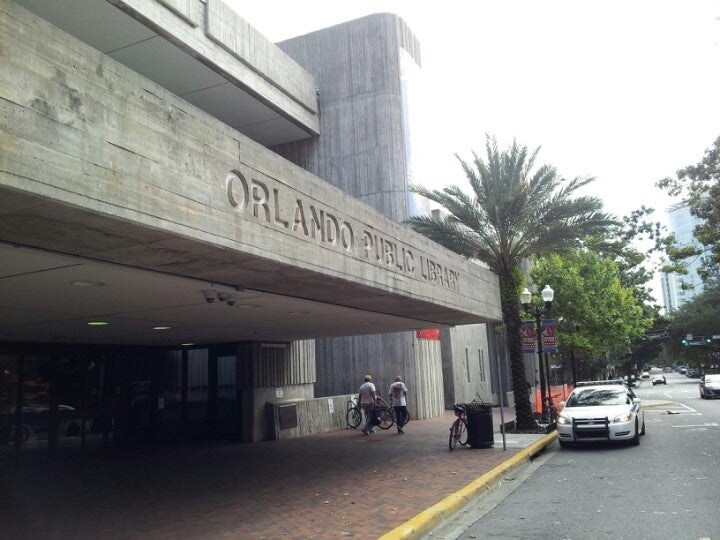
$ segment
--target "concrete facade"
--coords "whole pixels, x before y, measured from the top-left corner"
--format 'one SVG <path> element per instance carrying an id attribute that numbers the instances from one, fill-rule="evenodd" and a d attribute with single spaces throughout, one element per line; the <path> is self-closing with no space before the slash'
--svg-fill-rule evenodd
<path id="1" fill-rule="evenodd" d="M 410 115 L 423 113 L 410 109 L 408 102 L 414 85 L 423 85 L 419 75 L 421 61 L 420 44 L 406 23 L 395 15 L 382 12 L 278 43 L 280 47 L 309 71 L 318 83 L 323 137 L 296 141 L 273 147 L 282 155 L 395 220 L 404 221 L 413 212 L 409 187 L 412 180 L 412 126 L 418 123 Z M 315 386 L 320 396 L 354 391 L 365 371 L 373 374 L 384 392 L 397 374 L 402 375 L 414 395 L 410 407 L 413 415 L 420 418 L 434 417 L 454 401 L 471 400 L 479 393 L 489 401 L 499 401 L 483 376 L 491 370 L 485 325 L 473 325 L 461 330 L 441 333 L 443 345 L 418 338 L 415 332 L 320 340 L 317 345 L 318 380 Z M 456 377 L 454 363 L 468 363 L 462 350 L 480 357 L 461 379 Z"/>
<path id="2" fill-rule="evenodd" d="M 219 0 L 94 0 L 62 3 L 0 0 L 0 296 L 0 341 L 14 351 L 23 344 L 41 345 L 54 356 L 58 346 L 204 347 L 209 381 L 223 382 L 219 367 L 228 353 L 238 360 L 232 399 L 242 412 L 243 440 L 259 440 L 267 435 L 265 403 L 351 393 L 363 372 L 373 370 L 384 383 L 401 370 L 418 397 L 415 414 L 425 418 L 443 411 L 441 343 L 417 339 L 409 330 L 481 323 L 501 319 L 496 276 L 417 234 L 399 222 L 406 217 L 407 178 L 402 146 L 402 96 L 396 79 L 401 48 L 419 59 L 416 41 L 402 21 L 386 14 L 328 31 L 349 45 L 327 65 L 340 82 L 333 86 L 329 72 L 303 63 L 297 48 L 273 46 Z M 152 422 L 165 415 L 167 388 L 128 379 L 124 395 L 135 405 L 150 396 Z M 100 317 L 111 322 L 104 335 L 88 328 L 85 321 Z M 314 47 L 323 49 L 322 32 L 308 38 L 307 62 Z M 350 102 L 341 96 L 359 87 L 366 92 Z M 356 338 L 312 343 L 315 338 L 352 335 Z M 219 400 L 221 386 L 207 391 L 210 400 Z M 186 391 L 179 412 L 189 415 Z M 360 59 L 349 46 L 358 44 L 365 54 Z M 338 59 L 356 75 L 348 80 Z M 377 59 L 382 73 L 368 68 Z M 180 355 L 187 371 L 188 353 Z M 168 333 L 144 330 L 149 325 Z"/>

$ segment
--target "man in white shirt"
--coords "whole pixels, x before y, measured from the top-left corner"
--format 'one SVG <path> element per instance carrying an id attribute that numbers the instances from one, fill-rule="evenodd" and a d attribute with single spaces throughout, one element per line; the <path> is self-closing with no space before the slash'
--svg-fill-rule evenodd
<path id="1" fill-rule="evenodd" d="M 395 376 L 395 382 L 390 386 L 389 393 L 389 397 L 391 401 L 391 405 L 394 407 L 397 429 L 398 434 L 404 433 L 403 428 L 407 421 L 407 401 L 406 403 L 407 389 L 400 376 Z"/>
<path id="2" fill-rule="evenodd" d="M 371 424 L 374 414 L 376 395 L 376 389 L 372 381 L 372 376 L 368 374 L 364 378 L 364 383 L 360 386 L 358 394 L 358 401 L 365 414 L 366 423 L 362 431 L 365 435 L 375 433 L 375 426 Z"/>

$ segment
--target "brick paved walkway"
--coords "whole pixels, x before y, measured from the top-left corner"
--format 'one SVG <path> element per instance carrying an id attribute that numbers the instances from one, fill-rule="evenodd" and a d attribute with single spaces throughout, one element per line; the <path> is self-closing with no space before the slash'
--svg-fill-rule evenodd
<path id="1" fill-rule="evenodd" d="M 112 539 L 121 538 L 241 538 L 246 539 L 377 538 L 514 455 L 530 442 L 511 442 L 505 452 L 498 441 L 492 449 L 459 448 L 450 453 L 447 446 L 448 430 L 454 417 L 450 411 L 440 418 L 409 423 L 403 436 L 393 429 L 366 436 L 355 430 L 340 430 L 298 439 L 247 444 L 213 442 L 149 448 L 128 453 L 42 466 L 0 470 L 0 538 Z"/>

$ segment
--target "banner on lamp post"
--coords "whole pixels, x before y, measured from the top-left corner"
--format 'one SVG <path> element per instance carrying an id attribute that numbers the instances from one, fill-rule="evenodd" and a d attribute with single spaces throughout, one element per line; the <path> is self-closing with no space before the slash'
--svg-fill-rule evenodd
<path id="1" fill-rule="evenodd" d="M 521 326 L 522 348 L 523 353 L 533 353 L 536 351 L 535 344 L 536 339 L 534 321 L 523 321 Z"/>
<path id="2" fill-rule="evenodd" d="M 557 353 L 556 329 L 554 320 L 542 320 L 542 340 L 543 352 L 550 353 Z"/>

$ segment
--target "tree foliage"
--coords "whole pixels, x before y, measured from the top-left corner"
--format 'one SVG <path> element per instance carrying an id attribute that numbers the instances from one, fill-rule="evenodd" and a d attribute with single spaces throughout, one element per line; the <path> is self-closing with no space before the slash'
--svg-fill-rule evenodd
<path id="1" fill-rule="evenodd" d="M 706 264 L 700 274 L 706 282 L 717 277 L 717 270 L 720 266 L 720 136 L 710 148 L 706 150 L 704 157 L 698 164 L 689 166 L 677 172 L 677 178 L 666 178 L 656 183 L 660 188 L 666 189 L 671 196 L 679 196 L 688 202 L 691 214 L 701 219 L 702 223 L 695 228 L 694 236 L 707 250 Z M 668 252 L 671 260 L 679 261 L 687 257 L 700 254 L 698 249 L 685 248 L 684 250 Z"/>
<path id="2" fill-rule="evenodd" d="M 499 276 L 502 310 L 508 343 L 518 428 L 532 427 L 535 423 L 530 404 L 521 344 L 521 330 L 519 296 L 522 283 L 521 263 L 533 256 L 573 251 L 585 237 L 602 236 L 615 221 L 602 211 L 602 204 L 599 198 L 577 195 L 578 191 L 592 182 L 592 178 L 563 179 L 551 165 L 534 166 L 539 148 L 532 152 L 514 141 L 506 150 L 500 150 L 495 140 L 487 135 L 484 158 L 473 151 L 473 161 L 468 163 L 456 155 L 470 185 L 471 194 L 456 186 L 449 186 L 441 190 L 429 190 L 420 186 L 412 186 L 413 191 L 441 205 L 448 215 L 437 217 L 413 217 L 407 221 L 413 229 L 459 254 L 482 261 Z"/>
<path id="3" fill-rule="evenodd" d="M 663 348 L 663 356 L 668 363 L 684 363 L 695 366 L 713 356 L 720 347 L 720 342 L 714 341 L 711 347 L 688 347 L 683 345 L 682 340 L 691 333 L 694 337 L 720 335 L 720 286 L 716 283 L 706 287 L 703 292 L 673 312 L 668 329 L 670 336 L 665 342 Z"/>
<path id="4" fill-rule="evenodd" d="M 551 255 L 538 260 L 531 272 L 533 280 L 538 286 L 547 283 L 556 290 L 553 305 L 553 317 L 558 321 L 557 328 L 560 350 L 581 350 L 590 355 L 607 359 L 622 357 L 629 351 L 629 344 L 632 339 L 643 336 L 653 323 L 653 317 L 646 311 L 642 301 L 636 296 L 634 287 L 623 284 L 618 274 L 618 268 L 614 261 L 595 252 L 584 249 L 563 256 Z"/>

